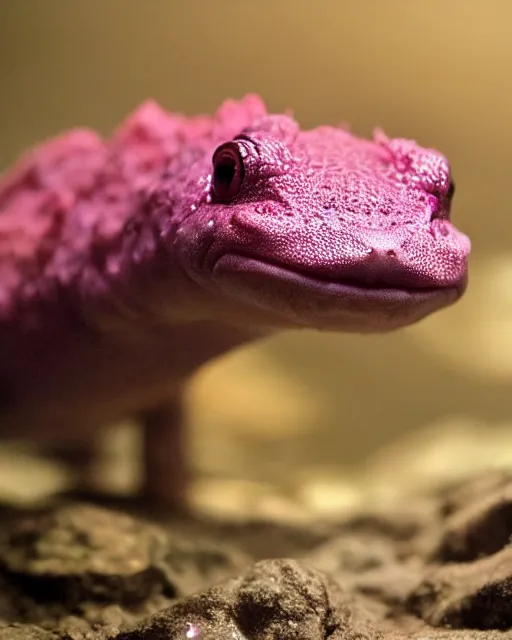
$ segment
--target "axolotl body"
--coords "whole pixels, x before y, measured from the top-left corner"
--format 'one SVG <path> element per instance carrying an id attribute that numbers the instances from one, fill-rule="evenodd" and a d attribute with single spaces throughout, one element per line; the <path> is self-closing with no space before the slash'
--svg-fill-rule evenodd
<path id="1" fill-rule="evenodd" d="M 42 439 L 70 444 L 90 462 L 97 437 L 106 426 L 125 417 L 137 417 L 143 424 L 145 497 L 167 505 L 181 504 L 186 485 L 181 403 L 184 382 L 205 362 L 241 344 L 276 331 L 302 328 L 360 333 L 387 332 L 411 324 L 456 301 L 465 292 L 470 241 L 449 222 L 454 186 L 446 157 L 406 139 L 390 139 L 378 130 L 371 141 L 355 136 L 343 127 L 322 126 L 304 132 L 290 114 L 269 115 L 261 98 L 251 94 L 240 101 L 226 101 L 213 116 L 188 117 L 167 112 L 151 101 L 134 111 L 107 142 L 90 129 L 76 129 L 44 143 L 23 156 L 0 182 L 0 438 Z"/>

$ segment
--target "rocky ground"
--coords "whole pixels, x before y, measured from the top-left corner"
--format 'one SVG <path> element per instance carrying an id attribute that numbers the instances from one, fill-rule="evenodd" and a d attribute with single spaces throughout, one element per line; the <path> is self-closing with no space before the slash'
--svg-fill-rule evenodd
<path id="1" fill-rule="evenodd" d="M 197 638 L 344 640 L 416 638 L 423 640 L 473 638 L 512 638 L 512 598 L 512 473 L 486 473 L 389 506 L 354 513 L 339 521 L 292 524 L 264 522 L 240 523 L 182 517 L 167 522 L 147 519 L 125 511 L 62 498 L 38 509 L 5 507 L 1 510 L 0 557 L 0 640 L 101 640 L 152 640 Z"/>

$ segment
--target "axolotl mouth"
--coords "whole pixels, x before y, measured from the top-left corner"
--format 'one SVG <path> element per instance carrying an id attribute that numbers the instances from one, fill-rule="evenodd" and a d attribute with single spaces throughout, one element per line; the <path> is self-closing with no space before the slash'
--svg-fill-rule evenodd
<path id="1" fill-rule="evenodd" d="M 433 312 L 454 303 L 464 292 L 467 285 L 467 274 L 466 269 L 457 281 L 443 286 L 417 282 L 413 286 L 395 276 L 386 282 L 384 272 L 374 279 L 333 277 L 293 266 L 274 262 L 258 257 L 236 253 L 224 253 L 215 259 L 212 275 L 218 287 L 229 296 L 251 307 L 263 308 L 273 317 L 281 318 L 292 325 L 329 330 L 367 333 L 391 331 L 418 321 Z"/>

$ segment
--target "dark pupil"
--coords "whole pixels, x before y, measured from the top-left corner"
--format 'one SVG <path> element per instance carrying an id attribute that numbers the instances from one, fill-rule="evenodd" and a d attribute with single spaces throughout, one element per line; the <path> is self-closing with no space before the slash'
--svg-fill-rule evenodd
<path id="1" fill-rule="evenodd" d="M 216 184 L 225 187 L 229 187 L 234 178 L 236 169 L 234 160 L 226 158 L 214 168 L 214 179 Z"/>

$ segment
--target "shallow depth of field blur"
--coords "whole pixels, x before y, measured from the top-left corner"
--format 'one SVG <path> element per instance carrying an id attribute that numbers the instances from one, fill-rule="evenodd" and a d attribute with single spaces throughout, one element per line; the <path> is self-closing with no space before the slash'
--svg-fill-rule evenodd
<path id="1" fill-rule="evenodd" d="M 5 169 L 23 150 L 46 137 L 77 125 L 95 127 L 107 136 L 128 113 L 149 97 L 168 109 L 192 114 L 213 111 L 223 99 L 258 91 L 274 112 L 290 107 L 304 127 L 349 122 L 353 131 L 366 136 L 378 125 L 391 136 L 408 137 L 443 151 L 450 159 L 457 187 L 453 210 L 454 221 L 473 239 L 469 290 L 461 302 L 411 328 L 381 338 L 291 332 L 240 351 L 206 367 L 193 382 L 189 396 L 190 451 L 195 470 L 194 500 L 207 509 L 216 490 L 217 507 L 279 513 L 285 503 L 306 504 L 323 513 L 350 505 L 362 490 L 374 495 L 392 495 L 396 488 L 459 475 L 482 466 L 512 467 L 512 187 L 510 151 L 512 147 L 512 4 L 504 0 L 433 0 L 427 4 L 402 0 L 369 2 L 287 0 L 247 2 L 97 0 L 48 2 L 0 0 L 0 169 Z M 21 476 L 6 448 L 0 457 L 0 484 L 22 494 L 36 468 L 38 488 L 61 478 L 52 468 L 24 463 Z M 135 433 L 121 430 L 110 442 L 105 465 L 112 483 L 132 482 L 120 473 Z"/>

